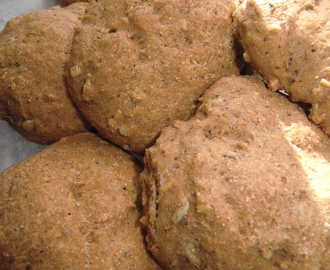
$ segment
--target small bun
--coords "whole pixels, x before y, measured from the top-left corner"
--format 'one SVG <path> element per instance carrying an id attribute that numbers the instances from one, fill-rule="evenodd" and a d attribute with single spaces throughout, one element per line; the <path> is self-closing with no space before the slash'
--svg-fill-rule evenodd
<path id="1" fill-rule="evenodd" d="M 139 222 L 141 211 L 139 176 L 141 169 L 132 156 L 105 141 L 95 134 L 89 133 L 81 133 L 64 138 L 31 157 L 9 168 L 0 174 L 0 211 L 1 215 L 0 224 L 0 264 L 3 269 L 120 269 L 142 269 L 159 270 L 160 268 L 147 251 L 144 242 L 143 232 Z"/>
<path id="2" fill-rule="evenodd" d="M 55 7 L 48 10 L 41 10 L 23 14 L 8 21 L 0 36 L 0 116 L 15 126 L 27 139 L 39 143 L 49 143 L 59 140 L 61 137 L 85 131 L 89 128 L 89 125 L 73 104 L 67 91 L 64 79 L 64 74 L 70 54 L 74 28 L 80 25 L 86 7 L 86 3 L 79 3 L 66 8 Z"/>
<path id="3" fill-rule="evenodd" d="M 141 179 L 144 184 L 143 198 L 145 213 L 142 219 L 148 231 L 147 238 L 148 247 L 155 257 L 167 269 L 288 269 L 329 269 L 330 242 L 329 218 L 330 202 L 330 140 L 314 125 L 309 122 L 304 113 L 283 97 L 266 89 L 261 81 L 247 77 L 233 77 L 221 79 L 205 92 L 201 99 L 201 103 L 195 115 L 187 122 L 176 121 L 164 129 L 154 145 L 146 151 L 145 168 L 141 175 Z"/>

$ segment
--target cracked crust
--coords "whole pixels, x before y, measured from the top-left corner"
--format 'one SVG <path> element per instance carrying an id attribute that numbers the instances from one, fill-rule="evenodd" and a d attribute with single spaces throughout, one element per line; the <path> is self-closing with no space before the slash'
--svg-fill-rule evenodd
<path id="1" fill-rule="evenodd" d="M 0 35 L 0 116 L 15 126 L 27 139 L 40 143 L 49 143 L 57 140 L 64 136 L 86 131 L 88 125 L 71 100 L 66 89 L 64 78 L 64 72 L 70 53 L 72 40 L 75 27 L 79 26 L 87 4 L 79 3 L 66 8 L 55 7 L 48 10 L 41 10 L 27 13 L 9 20 Z"/>
<path id="2" fill-rule="evenodd" d="M 266 89 L 261 81 L 248 77 L 222 78 L 203 94 L 200 105 L 195 115 L 187 122 L 177 121 L 163 130 L 155 145 L 146 150 L 145 168 L 142 174 L 144 215 L 141 220 L 146 226 L 148 248 L 166 269 L 295 269 L 328 269 L 330 250 L 329 212 L 330 208 L 330 142 L 328 137 L 307 119 L 304 113 L 283 97 Z"/>
<path id="3" fill-rule="evenodd" d="M 312 121 L 320 126 L 330 136 L 330 99 L 329 95 L 330 85 L 330 24 L 329 20 L 330 12 L 330 2 L 326 0 L 315 1 L 311 0 L 296 1 L 292 0 L 287 1 L 279 0 L 274 1 L 264 0 L 248 0 L 244 6 L 235 11 L 234 16 L 236 20 L 240 41 L 245 52 L 244 57 L 262 76 L 272 90 L 285 90 L 289 95 L 291 100 L 312 104 L 309 117 Z"/>
<path id="4" fill-rule="evenodd" d="M 187 120 L 195 107 L 195 102 L 204 90 L 221 77 L 238 74 L 238 69 L 235 63 L 235 56 L 233 33 L 232 13 L 235 9 L 234 0 L 217 1 L 191 0 L 186 1 L 174 0 L 166 1 L 100 0 L 95 4 L 89 5 L 81 28 L 76 30 L 70 62 L 70 73 L 68 79 L 73 99 L 83 114 L 100 133 L 111 141 L 127 150 L 135 152 L 143 152 L 145 148 L 151 146 L 162 128 L 175 119 Z"/>
<path id="5" fill-rule="evenodd" d="M 141 195 L 138 177 L 141 169 L 134 160 L 132 156 L 105 141 L 95 134 L 89 133 L 83 133 L 64 138 L 31 157 L 11 167 L 0 174 L 0 265 L 6 269 L 55 269 L 90 269 L 151 269 L 155 270 L 160 268 L 147 252 L 141 227 L 138 222 L 141 214 L 139 200 Z"/>

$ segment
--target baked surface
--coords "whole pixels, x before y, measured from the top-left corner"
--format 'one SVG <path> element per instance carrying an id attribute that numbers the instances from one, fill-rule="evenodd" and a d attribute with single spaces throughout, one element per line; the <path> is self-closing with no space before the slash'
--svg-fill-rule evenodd
<path id="1" fill-rule="evenodd" d="M 141 169 L 132 156 L 114 146 L 92 133 L 81 133 L 64 138 L 31 157 L 9 168 L 0 174 L 0 264 L 2 269 L 61 269 L 151 269 L 155 270 L 160 268 L 150 256 L 146 249 L 142 229 L 138 221 L 141 215 L 141 210 L 139 176 Z"/>
<path id="2" fill-rule="evenodd" d="M 245 51 L 245 59 L 261 74 L 272 90 L 280 89 L 286 91 L 292 100 L 311 104 L 310 119 L 321 127 L 330 136 L 330 98 L 328 94 L 330 87 L 330 24 L 329 20 L 330 14 L 330 2 L 326 0 L 315 1 L 311 0 L 296 1 L 292 0 L 286 1 L 279 0 L 275 1 L 263 0 L 247 0 L 245 6 L 236 10 L 235 15 L 240 41 Z"/>
<path id="3" fill-rule="evenodd" d="M 235 63 L 236 56 L 234 51 L 232 13 L 236 9 L 233 0 L 217 1 L 190 0 L 186 1 L 172 0 L 166 1 L 101 0 L 94 4 L 89 5 L 81 28 L 76 30 L 70 62 L 70 72 L 68 79 L 73 99 L 83 114 L 100 133 L 111 141 L 127 150 L 141 152 L 153 144 L 161 129 L 175 119 L 188 120 L 195 107 L 195 102 L 204 90 L 221 77 L 239 73 Z"/>
<path id="4" fill-rule="evenodd" d="M 69 97 L 64 80 L 64 71 L 69 58 L 74 30 L 80 24 L 87 3 L 78 3 L 66 8 L 55 7 L 48 10 L 41 10 L 21 15 L 10 20 L 0 34 L 0 116 L 15 126 L 27 139 L 40 143 L 49 143 L 57 140 L 64 136 L 84 131 L 89 126 L 79 113 Z"/>
<path id="5" fill-rule="evenodd" d="M 265 88 L 262 82 L 251 77 L 233 77 L 220 79 L 203 94 L 200 105 L 195 115 L 187 122 L 177 121 L 164 129 L 154 145 L 146 151 L 145 168 L 140 177 L 144 185 L 143 199 L 144 216 L 141 220 L 146 226 L 148 248 L 166 269 L 329 269 L 330 233 L 329 229 L 330 169 L 330 142 L 328 137 L 307 119 L 304 113 L 282 96 Z"/>

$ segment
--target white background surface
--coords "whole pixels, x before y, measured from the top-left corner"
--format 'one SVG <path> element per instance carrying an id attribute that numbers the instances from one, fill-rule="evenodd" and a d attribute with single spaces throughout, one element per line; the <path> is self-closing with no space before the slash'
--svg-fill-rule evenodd
<path id="1" fill-rule="evenodd" d="M 44 146 L 33 143 L 25 139 L 17 132 L 5 121 L 0 119 L 0 172 L 1 172 L 8 167 L 13 164 L 41 150 Z M 58 0 L 0 0 L 0 30 L 2 30 L 8 20 L 14 17 L 34 10 L 47 9 L 53 6 L 59 5 Z"/>

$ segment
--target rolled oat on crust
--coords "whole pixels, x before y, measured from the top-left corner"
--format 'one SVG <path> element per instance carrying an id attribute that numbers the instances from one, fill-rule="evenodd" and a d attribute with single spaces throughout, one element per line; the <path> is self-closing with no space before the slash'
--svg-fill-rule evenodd
<path id="1" fill-rule="evenodd" d="M 81 133 L 64 138 L 31 157 L 9 168 L 0 174 L 0 261 L 1 269 L 80 269 L 157 270 L 161 269 L 147 251 L 144 241 L 143 231 L 139 222 L 141 211 L 139 175 L 141 169 L 131 156 L 92 133 Z"/>
<path id="2" fill-rule="evenodd" d="M 272 92 L 265 88 L 262 82 L 251 77 L 233 77 L 221 79 L 209 88 L 201 98 L 201 103 L 195 115 L 188 122 L 178 121 L 163 129 L 155 145 L 146 150 L 145 168 L 141 175 L 144 188 L 143 197 L 144 215 L 141 220 L 146 226 L 148 248 L 166 269 L 219 269 L 223 270 L 230 269 L 244 270 L 251 269 L 329 269 L 330 243 L 329 218 L 330 202 L 330 142 L 328 137 L 307 119 L 305 115 L 299 108 L 277 93 Z"/>
<path id="3" fill-rule="evenodd" d="M 15 126 L 27 139 L 40 143 L 49 143 L 57 140 L 64 136 L 84 131 L 88 128 L 88 125 L 71 101 L 64 82 L 64 72 L 69 58 L 74 30 L 80 23 L 85 11 L 86 3 L 78 3 L 66 8 L 55 7 L 48 10 L 41 10 L 24 14 L 9 20 L 0 35 L 0 116 Z"/>
<path id="4" fill-rule="evenodd" d="M 126 149 L 135 152 L 143 152 L 145 148 L 151 146 L 162 128 L 175 119 L 188 120 L 195 107 L 195 102 L 206 88 L 223 76 L 238 74 L 238 69 L 235 63 L 235 52 L 234 48 L 232 14 L 235 9 L 234 0 L 218 1 L 190 0 L 182 1 L 176 0 L 164 1 L 100 0 L 95 4 L 89 5 L 81 27 L 76 30 L 70 62 L 70 73 L 68 77 L 70 91 L 74 101 L 84 115 L 100 133 L 111 141 Z"/>
<path id="5" fill-rule="evenodd" d="M 274 1 L 264 0 L 247 0 L 245 4 L 234 13 L 240 38 L 240 42 L 245 50 L 244 57 L 262 76 L 269 85 L 272 90 L 285 90 L 289 95 L 291 100 L 312 104 L 309 118 L 323 129 L 330 136 L 330 98 L 328 93 L 330 88 L 330 1 L 326 0 L 315 1 L 311 0 L 296 1 L 292 0 L 287 1 L 281 0 Z"/>

